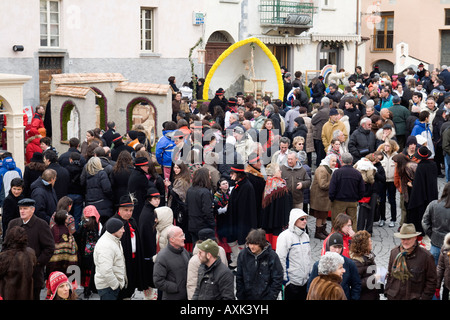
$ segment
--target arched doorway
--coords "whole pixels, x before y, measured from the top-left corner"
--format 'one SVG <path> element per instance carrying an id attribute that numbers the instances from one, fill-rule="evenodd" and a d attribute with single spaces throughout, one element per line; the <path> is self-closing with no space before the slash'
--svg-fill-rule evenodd
<path id="1" fill-rule="evenodd" d="M 156 109 L 152 102 L 148 99 L 144 97 L 139 97 L 132 100 L 127 106 L 127 132 L 133 129 L 137 126 L 141 126 L 145 129 L 146 135 L 152 147 L 156 144 Z"/>
<path id="2" fill-rule="evenodd" d="M 381 59 L 381 60 L 376 61 L 372 64 L 372 68 L 374 65 L 378 65 L 379 67 L 380 72 L 384 71 L 388 73 L 390 75 L 394 73 L 394 64 L 390 61 L 385 59 Z"/>
<path id="3" fill-rule="evenodd" d="M 79 112 L 74 102 L 70 100 L 66 100 L 61 107 L 60 115 L 61 119 L 60 124 L 61 122 L 61 141 L 67 141 L 73 137 L 80 138 L 80 121 Z"/>
<path id="4" fill-rule="evenodd" d="M 102 91 L 95 87 L 91 87 L 99 97 L 97 95 L 96 100 L 96 116 L 97 118 L 96 123 L 96 127 L 106 131 L 107 129 L 107 99 L 103 93 Z"/>
<path id="5" fill-rule="evenodd" d="M 230 35 L 223 31 L 216 31 L 210 35 L 206 44 L 205 49 L 206 50 L 205 55 L 205 76 L 207 75 L 214 63 L 223 52 L 231 45 L 233 41 Z"/>

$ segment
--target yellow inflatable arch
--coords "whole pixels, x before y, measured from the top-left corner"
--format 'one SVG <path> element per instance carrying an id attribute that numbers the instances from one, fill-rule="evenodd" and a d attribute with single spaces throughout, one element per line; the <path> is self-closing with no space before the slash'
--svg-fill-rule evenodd
<path id="1" fill-rule="evenodd" d="M 272 53 L 268 47 L 259 39 L 255 37 L 252 37 L 247 39 L 236 42 L 223 52 L 215 62 L 206 76 L 203 91 L 203 100 L 209 100 L 208 92 L 210 87 L 211 81 L 217 69 L 227 57 L 239 48 L 245 45 L 253 43 L 257 44 L 267 56 L 270 60 L 273 66 L 276 75 L 276 79 L 278 86 L 278 98 L 282 100 L 284 93 L 284 86 L 280 66 L 276 58 Z"/>

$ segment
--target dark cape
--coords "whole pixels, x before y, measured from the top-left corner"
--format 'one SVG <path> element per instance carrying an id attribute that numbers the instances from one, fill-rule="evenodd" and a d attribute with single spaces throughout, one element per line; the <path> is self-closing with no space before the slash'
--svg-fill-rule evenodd
<path id="1" fill-rule="evenodd" d="M 414 178 L 413 185 L 409 199 L 406 217 L 407 223 L 412 223 L 415 225 L 416 231 L 424 233 L 421 222 L 423 215 L 429 203 L 434 200 L 438 200 L 437 172 L 437 168 L 434 160 L 422 160 L 418 163 Z"/>
<path id="2" fill-rule="evenodd" d="M 247 236 L 250 230 L 257 227 L 257 212 L 254 187 L 246 177 L 236 183 L 230 195 L 228 206 L 228 216 L 226 236 L 228 243 L 238 240 L 238 244 L 245 244 Z"/>
<path id="3" fill-rule="evenodd" d="M 155 288 L 153 281 L 153 269 L 154 265 L 153 261 L 153 257 L 156 253 L 157 249 L 156 238 L 155 220 L 155 216 L 154 209 L 156 208 L 147 201 L 144 206 L 140 215 L 139 226 L 139 235 L 142 246 L 143 260 L 143 281 L 144 289 L 147 289 L 144 287 L 150 287 Z"/>

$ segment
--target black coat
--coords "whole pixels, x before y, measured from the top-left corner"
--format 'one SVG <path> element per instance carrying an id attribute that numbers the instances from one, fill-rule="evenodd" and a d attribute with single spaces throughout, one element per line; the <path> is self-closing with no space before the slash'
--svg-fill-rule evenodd
<path id="1" fill-rule="evenodd" d="M 437 172 L 437 167 L 434 160 L 421 160 L 418 164 L 415 172 L 413 184 L 409 198 L 406 220 L 407 223 L 414 223 L 417 232 L 423 232 L 423 229 L 421 221 L 427 207 L 430 202 L 438 199 Z"/>
<path id="2" fill-rule="evenodd" d="M 357 128 L 350 137 L 348 145 L 348 149 L 353 157 L 353 162 L 356 163 L 360 159 L 370 153 L 372 153 L 375 151 L 376 143 L 376 138 L 374 133 L 370 130 L 366 130 L 361 127 Z"/>
<path id="3" fill-rule="evenodd" d="M 31 184 L 31 197 L 35 202 L 35 215 L 40 218 L 49 223 L 51 217 L 56 211 L 57 203 L 58 201 L 56 193 L 52 185 L 45 185 L 42 179 L 38 178 L 36 181 Z"/>
<path id="4" fill-rule="evenodd" d="M 155 287 L 153 281 L 153 268 L 154 266 L 153 257 L 156 253 L 157 249 L 156 238 L 156 229 L 154 228 L 155 222 L 155 215 L 154 211 L 155 207 L 148 202 L 146 202 L 141 212 L 138 225 L 140 241 L 142 245 L 143 271 L 143 281 L 144 287 Z"/>
<path id="5" fill-rule="evenodd" d="M 112 199 L 113 195 L 111 186 L 110 181 L 105 171 L 101 169 L 96 175 L 91 175 L 86 172 L 85 181 L 85 205 L 94 205 L 99 213 L 101 217 L 108 218 L 113 215 L 113 204 Z M 83 177 L 82 179 L 82 185 L 83 183 Z"/>
<path id="6" fill-rule="evenodd" d="M 17 197 L 15 197 L 12 193 L 10 189 L 8 195 L 4 200 L 3 204 L 2 219 L 2 226 L 3 230 L 2 237 L 4 240 L 6 233 L 7 227 L 10 221 L 16 218 L 20 218 L 20 214 L 18 206 L 18 201 L 19 201 L 24 198 L 24 197 L 23 193 Z"/>
<path id="7" fill-rule="evenodd" d="M 128 182 L 133 168 L 131 165 L 126 169 L 120 169 L 122 170 L 116 172 L 113 170 L 109 175 L 113 192 L 114 205 L 117 206 L 119 203 L 121 195 L 122 196 L 127 194 L 128 192 Z"/>
<path id="8" fill-rule="evenodd" d="M 188 231 L 192 233 L 198 233 L 201 229 L 208 228 L 215 230 L 215 222 L 213 208 L 213 196 L 210 190 L 206 188 L 197 186 L 192 186 L 187 190 L 186 197 L 186 201 L 188 216 Z"/>
<path id="9" fill-rule="evenodd" d="M 283 280 L 283 269 L 279 257 L 269 244 L 268 244 L 259 255 L 255 256 L 248 247 L 244 248 L 239 254 L 238 258 L 236 280 L 236 296 L 238 300 L 276 300 L 282 288 Z"/>
<path id="10" fill-rule="evenodd" d="M 32 169 L 27 165 L 24 170 L 23 178 L 24 182 L 24 189 L 23 193 L 25 197 L 31 197 L 31 184 L 41 177 L 42 174 L 45 169 L 45 167 L 44 166 L 42 170 Z"/>
<path id="11" fill-rule="evenodd" d="M 81 175 L 83 170 L 83 166 L 79 163 L 74 162 L 74 163 L 68 165 L 66 168 L 68 170 L 70 179 L 70 183 L 68 189 L 68 194 L 76 194 L 85 196 L 84 195 L 85 191 L 83 186 L 81 184 Z"/>
<path id="12" fill-rule="evenodd" d="M 344 115 L 346 115 L 349 117 L 350 131 L 349 135 L 351 135 L 357 128 L 358 130 L 359 123 L 363 114 L 358 108 L 354 107 L 353 108 L 347 109 L 344 108 Z"/>
<path id="13" fill-rule="evenodd" d="M 58 159 L 58 162 L 61 166 L 66 167 L 70 164 L 70 163 L 69 159 L 71 154 L 74 152 L 79 153 L 81 157 L 80 162 L 82 165 L 83 167 L 86 163 L 85 157 L 81 156 L 81 152 L 76 148 L 72 148 L 74 147 L 70 148 L 69 147 L 68 151 L 60 155 Z"/>
<path id="14" fill-rule="evenodd" d="M 58 200 L 62 198 L 63 196 L 67 196 L 70 182 L 70 176 L 68 170 L 60 165 L 59 163 L 55 162 L 50 164 L 50 165 L 46 168 L 55 170 L 57 174 L 56 183 L 55 181 L 54 189 L 56 193 L 57 197 Z"/>
<path id="15" fill-rule="evenodd" d="M 133 216 L 139 224 L 139 216 L 145 204 L 145 199 L 147 194 L 147 190 L 151 187 L 156 187 L 155 184 L 146 177 L 146 174 L 141 168 L 137 167 L 131 170 L 130 176 L 128 180 L 128 192 L 135 195 L 133 196 L 137 199 L 137 203 L 133 212 Z"/>
<path id="16" fill-rule="evenodd" d="M 113 129 L 108 129 L 102 136 L 102 137 L 105 141 L 107 146 L 110 147 L 111 147 L 113 136 L 115 132 L 115 130 Z"/>
<path id="17" fill-rule="evenodd" d="M 224 226 L 226 237 L 228 242 L 238 241 L 238 244 L 243 244 L 246 242 L 246 238 L 251 229 L 257 228 L 257 210 L 254 187 L 248 179 L 249 178 L 245 178 L 238 182 L 237 182 L 231 192 L 228 204 L 227 214 L 228 218 L 225 226 Z"/>
<path id="18" fill-rule="evenodd" d="M 122 143 L 119 144 L 114 146 L 111 151 L 111 159 L 116 162 L 119 155 L 122 151 L 126 151 L 130 152 L 130 154 L 135 150 L 131 147 Z"/>
<path id="19" fill-rule="evenodd" d="M 112 216 L 120 220 L 124 223 L 125 231 L 120 241 L 122 245 L 125 260 L 127 280 L 127 286 L 121 290 L 119 296 L 126 297 L 131 297 L 136 290 L 141 291 L 148 288 L 144 287 L 143 278 L 143 256 L 141 239 L 137 222 L 132 216 L 128 221 L 123 219 L 118 212 Z M 131 233 L 131 229 L 134 229 L 135 245 L 136 245 L 134 255 L 132 251 Z"/>
<path id="20" fill-rule="evenodd" d="M 247 176 L 249 180 L 253 186 L 255 193 L 255 199 L 257 216 L 258 220 L 258 227 L 262 226 L 261 225 L 262 205 L 262 201 L 264 193 L 266 182 L 264 178 L 265 177 L 255 175 L 251 173 L 247 172 Z"/>

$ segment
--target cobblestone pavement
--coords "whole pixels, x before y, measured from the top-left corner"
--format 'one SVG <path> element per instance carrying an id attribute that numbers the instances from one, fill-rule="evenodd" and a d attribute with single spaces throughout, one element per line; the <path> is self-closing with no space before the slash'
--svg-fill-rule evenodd
<path id="1" fill-rule="evenodd" d="M 388 224 L 390 221 L 390 210 L 389 203 L 386 204 L 386 215 L 387 223 L 382 227 L 378 227 L 378 222 L 374 222 L 372 238 L 373 247 L 373 251 L 376 257 L 375 261 L 378 267 L 383 268 L 387 268 L 391 249 L 400 244 L 400 240 L 394 237 L 394 232 L 397 232 L 401 218 L 401 210 L 399 205 L 400 201 L 399 196 L 397 192 L 397 222 L 395 227 L 389 227 Z M 308 227 L 310 236 L 312 257 L 313 262 L 319 260 L 323 241 L 318 239 L 314 238 L 315 218 L 308 219 Z M 438 183 L 439 197 L 446 183 L 444 178 L 438 178 Z M 142 292 L 136 291 L 131 300 L 143 300 L 144 296 Z M 80 298 L 85 299 L 83 295 L 83 288 L 76 290 Z M 99 300 L 98 294 L 94 294 L 88 299 L 93 300 Z M 46 289 L 44 289 L 41 294 L 41 298 L 45 300 L 46 293 Z M 331 221 L 327 221 L 328 225 L 327 230 L 330 231 L 331 227 Z M 425 239 L 425 244 L 427 244 L 429 249 L 429 243 Z M 380 299 L 385 299 L 382 295 Z"/>

